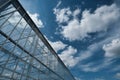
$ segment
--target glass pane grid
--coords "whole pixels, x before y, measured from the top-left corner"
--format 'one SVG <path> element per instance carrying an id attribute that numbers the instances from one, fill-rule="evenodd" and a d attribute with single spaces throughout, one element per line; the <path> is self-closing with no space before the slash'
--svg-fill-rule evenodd
<path id="1" fill-rule="evenodd" d="M 19 8 L 13 6 L 11 0 L 11 4 L 5 6 L 8 6 L 1 11 L 0 14 L 0 50 L 0 80 L 74 80 L 72 76 L 71 78 L 71 75 L 62 63 L 58 61 L 58 60 L 56 57 L 48 48 L 40 38 L 39 36 L 32 27 L 34 25 L 30 25 L 30 19 L 26 20 L 25 18 L 27 13 L 23 13 L 22 16 L 20 13 L 21 9 L 19 4 L 18 7 Z M 17 3 L 17 0 L 12 0 L 14 1 Z M 41 32 L 40 34 L 42 35 Z"/>

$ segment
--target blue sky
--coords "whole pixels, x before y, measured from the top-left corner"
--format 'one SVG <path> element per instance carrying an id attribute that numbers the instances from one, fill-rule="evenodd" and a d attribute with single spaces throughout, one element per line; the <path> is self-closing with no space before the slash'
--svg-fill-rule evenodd
<path id="1" fill-rule="evenodd" d="M 70 70 L 76 79 L 77 80 L 120 80 L 120 21 L 120 5 L 119 7 L 120 1 L 118 0 L 51 0 L 34 0 L 34 3 L 33 0 L 20 0 L 21 3 L 33 20 L 37 25 L 46 38 L 55 50 L 66 65 Z"/>

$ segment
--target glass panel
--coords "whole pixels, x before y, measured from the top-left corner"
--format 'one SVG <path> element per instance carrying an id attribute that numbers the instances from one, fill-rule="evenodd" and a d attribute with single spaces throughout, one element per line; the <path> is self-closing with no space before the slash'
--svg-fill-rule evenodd
<path id="1" fill-rule="evenodd" d="M 71 76 L 71 75 L 55 55 L 51 52 L 40 38 L 38 35 L 42 35 L 41 33 L 37 33 L 30 27 L 34 27 L 36 29 L 36 26 L 33 26 L 33 24 L 32 22 L 28 24 L 28 23 L 30 19 L 27 20 L 23 19 L 27 17 L 23 15 L 26 13 L 20 14 L 19 12 L 21 12 L 22 13 L 22 9 L 21 7 L 19 11 L 11 4 L 0 13 L 0 52 L 0 75 L 2 74 L 3 77 L 0 76 L 0 79 L 3 80 L 11 79 L 9 78 L 16 80 L 74 80 Z M 19 7 L 21 6 L 17 5 L 15 6 Z M 18 0 L 13 0 L 16 1 Z"/>
<path id="2" fill-rule="evenodd" d="M 8 7 L 3 10 L 0 14 L 0 16 L 7 14 L 16 10 L 13 6 L 14 5 L 9 5 Z"/>
<path id="3" fill-rule="evenodd" d="M 12 74 L 12 72 L 8 70 L 4 70 L 3 74 L 2 75 L 10 78 Z"/>

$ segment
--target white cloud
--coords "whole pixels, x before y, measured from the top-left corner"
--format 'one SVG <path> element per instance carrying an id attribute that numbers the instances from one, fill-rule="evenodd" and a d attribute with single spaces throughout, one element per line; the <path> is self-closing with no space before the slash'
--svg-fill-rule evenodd
<path id="1" fill-rule="evenodd" d="M 74 18 L 75 17 L 80 14 L 80 9 L 76 9 L 73 13 Z"/>
<path id="2" fill-rule="evenodd" d="M 90 13 L 90 11 L 88 10 L 83 11 L 82 15 L 82 19 L 80 21 L 77 16 L 78 15 L 80 14 L 80 9 L 72 11 L 71 11 L 69 7 L 69 11 L 71 12 L 70 15 L 66 15 L 68 19 L 65 20 L 67 21 L 61 20 L 61 22 L 60 23 L 58 19 L 58 21 L 59 27 L 60 25 L 62 29 L 61 34 L 67 39 L 71 41 L 76 40 L 81 40 L 87 37 L 89 37 L 88 33 L 96 32 L 105 31 L 111 26 L 109 25 L 116 23 L 118 21 L 119 21 L 120 16 L 119 13 L 120 13 L 119 8 L 115 5 L 117 4 L 113 4 L 109 6 L 105 5 L 100 7 L 95 10 L 94 13 Z M 113 39 L 118 37 L 120 36 L 115 34 L 118 33 L 119 35 L 119 29 L 118 31 L 119 26 L 117 25 L 113 26 L 115 27 L 116 26 L 118 27 L 115 32 L 113 31 L 112 33 L 114 34 L 110 34 L 110 36 L 107 36 L 106 39 L 103 40 L 95 44 L 89 46 L 87 50 L 79 52 L 81 53 L 77 57 L 73 55 L 77 54 L 75 52 L 72 54 L 67 54 L 67 51 L 71 51 L 69 49 L 65 50 L 61 55 L 62 55 L 61 59 L 62 59 L 65 64 L 70 67 L 74 67 L 75 65 L 79 64 L 81 70 L 85 71 L 86 72 L 96 72 L 102 69 L 104 69 L 109 66 L 114 62 L 112 58 L 104 57 L 103 58 L 100 63 L 99 65 L 96 65 L 97 62 L 90 62 L 87 64 L 82 64 L 83 61 L 89 58 L 94 54 L 95 56 L 94 51 L 96 51 L 98 49 L 102 49 L 103 45 L 103 44 L 107 43 Z M 63 22 L 62 21 L 66 23 L 68 25 L 64 26 L 61 24 L 59 24 Z M 59 13 L 61 11 L 62 9 L 59 9 Z M 57 13 L 56 15 L 56 21 L 57 19 Z M 70 19 L 70 17 L 73 17 L 73 19 Z M 68 56 L 71 56 L 69 59 Z M 62 8 L 65 9 L 67 8 Z M 66 50 L 66 54 L 65 53 Z M 74 61 L 74 65 L 73 63 Z M 63 57 L 63 60 L 62 58 Z"/>
<path id="3" fill-rule="evenodd" d="M 80 34 L 84 31 L 80 32 L 79 24 L 80 25 L 79 21 L 77 19 L 73 19 L 75 20 L 70 21 L 67 26 L 62 27 L 63 31 L 61 33 L 64 37 L 70 40 L 70 41 L 75 40 L 80 38 L 82 34 Z M 85 35 L 84 34 L 84 36 L 85 36 Z"/>
<path id="4" fill-rule="evenodd" d="M 115 76 L 116 79 L 120 79 L 120 73 L 116 73 Z"/>
<path id="5" fill-rule="evenodd" d="M 53 48 L 57 53 L 60 49 L 61 50 L 65 49 L 68 45 L 64 43 L 61 41 L 54 41 L 54 42 L 49 40 L 45 35 L 44 36 L 52 47 L 53 47 Z"/>
<path id="6" fill-rule="evenodd" d="M 120 57 L 120 39 L 115 39 L 113 40 L 112 41 L 112 42 L 104 45 L 103 48 L 103 49 L 105 52 L 105 56 L 108 57 Z"/>
<path id="7" fill-rule="evenodd" d="M 75 80 L 83 80 L 77 77 L 75 77 Z"/>
<path id="8" fill-rule="evenodd" d="M 61 51 L 61 55 L 60 53 L 59 56 L 63 62 L 64 62 L 66 66 L 71 67 L 73 67 L 77 65 L 78 63 L 83 61 L 89 58 L 93 55 L 93 53 L 98 47 L 95 45 L 90 45 L 86 51 L 82 51 L 78 54 L 78 53 L 77 49 L 73 48 L 72 46 L 68 46 L 67 49 L 65 49 L 62 53 Z M 77 54 L 78 56 L 74 56 Z"/>
<path id="9" fill-rule="evenodd" d="M 95 80 L 106 80 L 103 78 L 95 78 Z"/>
<path id="10" fill-rule="evenodd" d="M 78 63 L 83 61 L 87 59 L 93 55 L 94 49 L 97 47 L 93 45 L 90 45 L 86 51 L 82 51 L 79 53 L 81 55 L 76 56 L 74 55 L 78 54 L 78 52 L 77 49 L 73 48 L 72 46 L 68 46 L 67 49 L 66 49 L 60 54 L 59 55 L 59 56 L 65 64 L 65 65 L 69 67 L 73 67 L 78 64 Z"/>
<path id="11" fill-rule="evenodd" d="M 58 23 L 62 23 L 67 22 L 69 21 L 69 17 L 71 14 L 70 8 L 59 9 L 55 8 L 54 9 L 54 13 L 56 16 L 56 20 Z"/>
<path id="12" fill-rule="evenodd" d="M 91 57 L 93 55 L 97 55 L 97 53 L 95 54 L 96 51 L 100 49 L 101 49 L 103 44 L 108 42 L 109 41 L 115 37 L 111 37 L 113 38 L 108 38 L 100 42 L 92 44 L 93 45 L 90 45 L 86 51 L 83 51 L 79 54 L 81 54 L 79 57 L 79 64 L 80 62 L 79 67 L 80 69 L 85 72 L 96 72 L 102 69 L 104 69 L 108 67 L 113 63 L 114 63 L 114 59 L 113 61 L 114 58 L 102 57 L 104 58 L 100 60 L 102 61 L 97 65 L 96 66 L 97 62 L 95 61 L 96 62 L 92 61 L 88 63 L 84 64 L 80 63 L 87 59 Z M 98 54 L 100 54 L 99 52 Z"/>
<path id="13" fill-rule="evenodd" d="M 91 52 L 92 51 L 86 50 L 88 51 L 83 51 L 81 52 L 79 57 L 79 61 L 81 61 L 85 60 L 93 55 Z"/>
<path id="14" fill-rule="evenodd" d="M 97 64 L 96 66 L 96 62 L 90 62 L 86 64 L 81 64 L 82 61 L 83 63 L 83 61 L 88 59 L 89 58 L 93 55 L 97 55 L 98 54 L 94 54 L 94 52 L 100 49 L 102 49 L 103 45 L 109 42 L 114 39 L 119 37 L 119 36 L 115 34 L 118 33 L 119 35 L 119 31 L 117 28 L 115 31 L 114 35 L 111 36 L 97 43 L 92 44 L 88 46 L 88 48 L 84 51 L 79 52 L 79 55 L 76 49 L 72 47 L 71 46 L 67 47 L 69 45 L 65 46 L 68 48 L 66 49 L 64 48 L 66 47 L 62 47 L 61 50 L 64 49 L 65 49 L 59 56 L 60 56 L 60 57 L 66 65 L 70 67 L 74 67 L 75 65 L 79 64 L 79 68 L 83 71 L 88 72 L 96 72 L 107 67 L 111 65 L 114 61 L 113 60 L 112 62 L 113 58 L 109 58 L 105 57 L 98 66 Z M 53 42 L 57 47 L 57 43 L 60 43 L 61 45 L 61 42 L 57 41 L 55 43 Z M 79 56 L 75 57 L 77 56 L 73 56 L 77 54 Z M 62 43 L 65 45 L 67 44 Z M 118 30 L 117 32 L 116 30 L 117 30 Z"/>
<path id="15" fill-rule="evenodd" d="M 118 65 L 114 67 L 111 71 L 118 71 L 120 69 L 120 65 Z"/>
<path id="16" fill-rule="evenodd" d="M 59 56 L 66 66 L 70 67 L 74 67 L 79 61 L 79 57 L 74 57 L 77 52 L 77 49 L 76 49 L 71 46 L 67 46 L 69 45 L 62 43 L 64 42 L 59 41 L 53 42 L 47 39 L 49 38 L 45 37 L 53 48 L 57 53 L 59 50 L 62 50 L 61 54 L 59 54 Z M 82 57 L 87 57 L 83 55 Z M 86 58 L 81 58 L 84 59 Z"/>
<path id="17" fill-rule="evenodd" d="M 62 26 L 62 30 L 61 34 L 67 39 L 71 41 L 76 40 L 81 40 L 85 38 L 85 37 L 89 37 L 88 33 L 98 32 L 102 31 L 106 31 L 109 28 L 110 24 L 115 23 L 120 17 L 119 12 L 120 14 L 119 8 L 114 4 L 110 5 L 112 6 L 108 6 L 106 5 L 96 9 L 94 12 L 95 13 L 90 13 L 90 11 L 88 10 L 83 11 L 82 15 L 82 19 L 80 21 L 78 18 L 74 17 L 72 20 L 68 21 L 66 26 Z M 75 12 L 78 13 L 79 13 L 79 11 Z"/>
<path id="18" fill-rule="evenodd" d="M 86 64 L 79 64 L 79 67 L 82 71 L 87 72 L 96 72 L 100 70 L 104 69 L 110 66 L 113 66 L 110 64 L 114 63 L 115 59 L 114 61 L 114 57 L 111 57 L 113 56 L 109 57 L 102 57 L 104 58 L 100 60 L 102 61 L 98 64 L 100 65 L 96 65 L 97 62 L 90 62 Z M 113 39 L 118 37 L 119 36 L 114 36 L 107 38 L 104 40 L 100 42 L 93 44 L 87 48 L 89 49 L 85 51 L 87 51 L 87 55 L 86 53 L 85 55 L 86 57 L 83 57 L 83 60 L 80 60 L 81 62 L 86 59 L 87 59 L 87 56 L 88 53 L 88 58 L 92 56 L 93 55 L 98 55 L 93 53 L 95 52 L 94 51 L 98 50 L 96 49 L 100 49 L 104 46 L 103 45 L 111 41 L 112 40 L 114 40 L 110 43 L 109 44 L 109 48 L 113 48 L 110 50 L 110 49 L 107 51 L 115 51 L 113 50 L 114 48 L 118 49 L 116 46 L 116 45 L 113 46 L 114 43 L 115 45 L 118 41 L 119 43 L 119 39 Z M 111 68 L 112 71 L 116 71 L 120 69 L 120 66 L 116 66 L 113 68 Z M 111 53 L 109 54 L 106 56 L 111 55 Z M 118 43 L 118 47 L 120 44 Z M 106 49 L 108 47 L 107 45 Z M 113 55 L 115 56 L 117 54 Z M 112 46 L 110 46 L 111 44 Z M 97 53 L 99 54 L 101 53 Z"/>
<path id="19" fill-rule="evenodd" d="M 42 28 L 43 27 L 43 23 L 42 22 L 39 18 L 39 14 L 37 13 L 31 14 L 31 13 L 27 11 L 27 12 L 33 21 L 37 26 L 37 27 Z M 21 17 L 21 15 L 17 12 L 15 12 L 13 16 L 8 20 L 11 24 L 16 25 L 20 19 Z M 26 21 L 22 19 L 19 25 L 17 26 L 20 28 L 24 28 L 26 24 Z"/>
<path id="20" fill-rule="evenodd" d="M 96 72 L 106 68 L 113 65 L 110 64 L 114 63 L 115 59 L 114 61 L 114 58 L 110 57 L 104 57 L 104 56 L 103 54 L 103 58 L 102 58 L 100 63 L 98 64 L 100 65 L 96 65 L 97 62 L 95 61 L 96 62 L 92 61 L 91 62 L 84 64 L 81 63 L 91 57 L 93 56 L 91 55 L 97 55 L 102 53 L 95 53 L 96 51 L 100 49 L 101 50 L 104 44 L 108 43 L 113 40 L 115 40 L 113 39 L 117 40 L 118 37 L 119 39 L 120 35 L 115 35 L 120 33 L 120 29 L 116 28 L 114 34 L 113 32 L 112 36 L 105 37 L 107 38 L 103 40 L 102 40 L 99 42 L 89 45 L 87 49 L 84 51 L 82 51 L 78 54 L 81 54 L 77 57 L 79 57 L 78 62 L 77 64 L 80 64 L 76 66 L 80 67 L 78 68 L 81 70 L 85 72 Z M 115 66 L 113 70 L 111 67 L 112 72 L 114 70 L 116 70 L 116 71 L 120 69 L 120 66 Z M 114 41 L 116 42 L 118 41 Z"/>
<path id="21" fill-rule="evenodd" d="M 77 17 L 77 16 L 80 12 L 80 9 L 77 8 L 75 11 L 71 11 L 69 7 L 68 8 L 64 8 L 62 9 L 58 8 L 59 6 L 62 2 L 60 0 L 57 5 L 53 10 L 55 15 L 56 15 L 56 20 L 60 25 L 60 23 L 64 23 L 68 22 L 71 16 L 78 18 Z"/>
<path id="22" fill-rule="evenodd" d="M 43 23 L 42 22 L 39 18 L 39 14 L 37 13 L 32 14 L 29 12 L 27 12 L 33 21 L 37 26 L 38 27 L 40 28 L 43 27 Z"/>
<path id="23" fill-rule="evenodd" d="M 64 42 L 59 41 L 53 42 L 49 40 L 48 41 L 57 53 L 59 50 L 62 50 L 68 45 L 63 43 Z"/>
<path id="24" fill-rule="evenodd" d="M 115 39 L 115 38 L 119 37 L 115 35 L 114 36 L 107 38 L 104 40 L 95 44 L 92 44 L 90 48 L 89 46 L 89 48 L 87 51 L 88 52 L 90 56 L 87 56 L 89 57 L 91 57 L 91 55 L 96 55 L 98 54 L 94 54 L 94 51 L 98 50 L 96 49 L 101 49 L 103 46 L 104 45 L 104 47 L 106 50 L 105 56 L 107 57 L 103 57 L 105 58 L 101 59 L 101 63 L 98 64 L 100 65 L 96 65 L 97 62 L 90 62 L 86 64 L 79 64 L 79 68 L 83 71 L 88 72 L 96 72 L 102 69 L 104 69 L 110 66 L 113 66 L 110 64 L 114 63 L 115 60 L 113 59 L 115 59 L 114 56 L 117 57 L 118 57 L 119 53 L 118 52 L 119 47 L 118 49 L 119 45 L 120 47 L 119 41 L 120 43 L 120 39 Z M 116 71 L 120 69 L 120 66 L 116 66 L 113 68 L 111 68 L 111 71 Z M 105 44 L 111 41 L 112 39 L 112 42 L 106 45 L 103 44 Z M 115 52 L 117 53 L 111 55 L 111 51 L 112 53 Z M 85 59 L 83 58 L 84 59 L 80 61 L 82 62 L 84 60 L 88 58 L 87 57 Z M 90 50 L 88 50 L 91 49 L 92 52 L 90 52 Z M 107 52 L 107 56 L 106 54 Z M 84 55 L 86 56 L 88 55 Z"/>
<path id="25" fill-rule="evenodd" d="M 107 38 L 99 42 L 89 45 L 87 49 L 84 51 L 79 52 L 79 55 L 76 57 L 72 56 L 72 57 L 71 61 L 72 59 L 71 63 L 72 65 L 72 61 L 76 61 L 75 65 L 74 65 L 70 67 L 74 67 L 76 65 L 79 66 L 80 69 L 85 72 L 96 72 L 100 70 L 104 69 L 108 67 L 113 63 L 114 63 L 114 59 L 113 61 L 114 58 L 104 57 L 104 55 L 102 60 L 101 58 L 101 61 L 99 65 L 96 65 L 97 62 L 90 62 L 86 64 L 82 64 L 83 61 L 86 60 L 94 55 L 96 55 L 101 53 L 97 53 L 95 54 L 95 53 L 97 50 L 102 49 L 103 45 L 107 43 L 116 38 L 120 37 L 120 35 L 115 35 L 120 33 L 119 29 L 120 31 L 120 29 L 116 28 L 114 34 L 112 34 L 112 36 L 105 37 Z M 69 64 L 70 63 L 69 59 L 66 57 L 65 56 L 66 64 Z M 67 62 L 67 58 L 68 60 L 69 62 Z M 67 53 L 66 54 L 67 56 Z M 80 65 L 77 65 L 78 64 Z"/>
<path id="26" fill-rule="evenodd" d="M 59 53 L 59 56 L 63 62 L 64 62 L 66 66 L 70 67 L 74 67 L 78 62 L 79 61 L 79 57 L 75 57 L 73 56 L 77 53 L 77 49 L 76 49 L 71 46 L 70 46 L 68 47 L 66 48 L 68 49 L 64 50 L 60 55 Z"/>
<path id="27" fill-rule="evenodd" d="M 57 5 L 56 4 L 56 8 L 59 7 L 62 2 L 63 1 L 59 1 Z"/>
<path id="28" fill-rule="evenodd" d="M 85 51 L 81 51 L 79 57 L 79 61 L 81 61 L 81 62 L 89 58 L 93 55 L 94 51 L 96 51 L 98 47 L 97 44 L 91 44 L 93 45 L 89 45 L 87 49 Z"/>
<path id="29" fill-rule="evenodd" d="M 86 64 L 80 64 L 80 66 L 79 66 L 82 71 L 87 72 L 96 72 L 107 67 L 111 65 L 114 61 L 112 61 L 112 59 L 105 58 L 101 64 L 97 65 L 96 66 L 96 62 L 90 62 Z"/>

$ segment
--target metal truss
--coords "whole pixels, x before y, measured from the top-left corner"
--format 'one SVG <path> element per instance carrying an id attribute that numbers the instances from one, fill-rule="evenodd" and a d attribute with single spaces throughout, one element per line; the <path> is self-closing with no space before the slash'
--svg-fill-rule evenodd
<path id="1" fill-rule="evenodd" d="M 61 60 L 58 56 L 54 50 L 42 34 L 39 29 L 26 12 L 24 8 L 21 5 L 18 0 L 0 0 L 0 80 L 75 80 L 73 76 L 68 69 Z"/>

